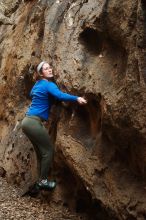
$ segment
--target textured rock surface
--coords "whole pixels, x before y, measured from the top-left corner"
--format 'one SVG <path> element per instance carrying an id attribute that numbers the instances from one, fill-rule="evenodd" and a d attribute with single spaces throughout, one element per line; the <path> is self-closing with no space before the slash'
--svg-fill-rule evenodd
<path id="1" fill-rule="evenodd" d="M 105 210 L 111 218 L 124 219 L 145 219 L 146 205 L 145 192 L 146 170 L 146 91 L 145 87 L 146 81 L 146 62 L 145 58 L 146 46 L 146 6 L 145 1 L 135 0 L 87 0 L 70 0 L 12 1 L 2 1 L 0 12 L 6 19 L 13 21 L 13 25 L 4 25 L 9 22 L 1 22 L 0 31 L 0 103 L 1 137 L 0 148 L 1 162 L 7 172 L 8 180 L 13 176 L 13 181 L 22 178 L 22 172 L 24 182 L 35 176 L 35 155 L 30 154 L 31 145 L 16 126 L 23 116 L 29 101 L 28 95 L 33 82 L 33 68 L 41 59 L 45 59 L 53 65 L 55 76 L 59 85 L 63 90 L 79 95 L 84 95 L 88 100 L 87 106 L 81 107 L 69 104 L 62 107 L 60 113 L 60 119 L 57 127 L 56 144 L 58 154 L 91 195 L 93 200 Z M 14 162 L 20 166 L 16 172 Z M 23 152 L 26 144 L 27 152 Z M 23 165 L 26 161 L 26 171 Z"/>

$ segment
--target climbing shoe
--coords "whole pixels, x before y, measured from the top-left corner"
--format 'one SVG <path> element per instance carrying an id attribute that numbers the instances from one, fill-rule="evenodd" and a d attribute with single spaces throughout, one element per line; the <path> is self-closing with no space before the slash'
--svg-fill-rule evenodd
<path id="1" fill-rule="evenodd" d="M 31 188 L 30 186 L 28 193 L 26 193 L 32 197 L 36 197 L 39 193 L 39 187 L 36 182 Z"/>
<path id="2" fill-rule="evenodd" d="M 56 185 L 56 181 L 51 180 L 53 181 L 49 181 L 48 179 L 44 179 L 38 182 L 37 183 L 38 188 L 41 190 L 51 190 L 55 189 Z"/>

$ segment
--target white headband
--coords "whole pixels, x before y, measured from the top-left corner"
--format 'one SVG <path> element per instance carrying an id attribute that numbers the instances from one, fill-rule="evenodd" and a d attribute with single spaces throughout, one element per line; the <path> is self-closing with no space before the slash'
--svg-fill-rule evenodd
<path id="1" fill-rule="evenodd" d="M 37 71 L 39 74 L 42 67 L 45 63 L 48 63 L 46 61 L 42 61 L 37 67 Z"/>

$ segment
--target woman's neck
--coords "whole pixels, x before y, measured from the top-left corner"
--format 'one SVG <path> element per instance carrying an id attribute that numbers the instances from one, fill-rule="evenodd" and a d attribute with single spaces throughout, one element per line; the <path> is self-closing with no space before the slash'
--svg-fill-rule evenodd
<path id="1" fill-rule="evenodd" d="M 45 78 L 41 78 L 41 80 L 45 80 L 47 81 L 49 80 Z"/>

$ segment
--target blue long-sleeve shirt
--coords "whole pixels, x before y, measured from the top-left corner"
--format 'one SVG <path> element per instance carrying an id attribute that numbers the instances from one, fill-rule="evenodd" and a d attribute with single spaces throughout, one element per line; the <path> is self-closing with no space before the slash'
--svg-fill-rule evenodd
<path id="1" fill-rule="evenodd" d="M 52 103 L 52 96 L 61 101 L 77 101 L 78 96 L 71 95 L 63 92 L 59 89 L 55 83 L 43 79 L 38 81 L 37 81 L 33 87 L 30 93 L 30 95 L 32 99 L 31 105 L 29 107 L 26 113 L 26 115 L 31 116 L 37 116 L 45 120 L 48 120 L 51 107 Z"/>

